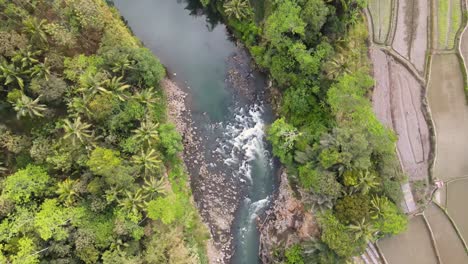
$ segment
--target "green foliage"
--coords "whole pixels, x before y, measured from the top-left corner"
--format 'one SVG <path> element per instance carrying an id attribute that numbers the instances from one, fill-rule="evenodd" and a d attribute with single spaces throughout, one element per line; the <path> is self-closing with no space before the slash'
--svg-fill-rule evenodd
<path id="1" fill-rule="evenodd" d="M 129 72 L 129 80 L 133 83 L 137 83 L 144 87 L 153 87 L 158 86 L 159 83 L 165 75 L 165 69 L 157 58 L 153 56 L 150 50 L 146 48 L 136 48 L 131 55 L 131 59 L 135 61 L 135 63 L 132 68 Z"/>
<path id="2" fill-rule="evenodd" d="M 33 255 L 33 254 L 37 249 L 37 247 L 32 239 L 28 237 L 23 237 L 18 240 L 17 244 L 18 248 L 18 249 L 15 255 L 12 255 L 10 260 L 12 264 L 37 264 L 40 262 L 39 259 L 39 255 Z"/>
<path id="3" fill-rule="evenodd" d="M 223 6 L 224 7 L 224 11 L 228 17 L 234 17 L 238 20 L 244 19 L 251 15 L 252 13 L 249 2 L 248 0 L 230 0 L 226 2 L 225 2 Z"/>
<path id="4" fill-rule="evenodd" d="M 108 177 L 112 177 L 116 170 L 120 167 L 122 163 L 122 159 L 120 157 L 120 153 L 114 150 L 99 147 L 92 151 L 89 159 L 87 163 L 91 171 L 98 175 Z"/>
<path id="5" fill-rule="evenodd" d="M 51 76 L 47 79 L 32 79 L 29 89 L 37 95 L 40 95 L 42 100 L 46 102 L 56 102 L 62 99 L 63 95 L 67 92 L 67 85 L 65 81 L 56 76 Z"/>
<path id="6" fill-rule="evenodd" d="M 301 254 L 302 250 L 300 245 L 297 244 L 285 250 L 286 263 L 291 264 L 303 264 L 305 263 L 303 259 Z"/>
<path id="7" fill-rule="evenodd" d="M 53 237 L 57 241 L 62 240 L 67 238 L 68 233 L 64 227 L 69 219 L 70 216 L 68 210 L 65 208 L 58 206 L 57 200 L 53 199 L 48 199 L 43 202 L 40 210 L 36 215 L 35 220 L 35 224 L 36 230 L 40 237 L 44 240 L 48 240 Z"/>
<path id="8" fill-rule="evenodd" d="M 172 160 L 177 154 L 183 150 L 182 139 L 180 135 L 176 130 L 174 125 L 172 124 L 164 124 L 159 127 L 159 131 L 160 143 L 163 149 L 163 153 L 168 157 Z"/>
<path id="9" fill-rule="evenodd" d="M 303 36 L 305 33 L 305 22 L 300 18 L 300 14 L 301 8 L 297 5 L 295 1 L 289 0 L 277 2 L 277 6 L 274 12 L 267 18 L 265 26 L 264 37 L 274 45 L 278 45 L 284 41 L 284 37 L 289 34 Z"/>
<path id="10" fill-rule="evenodd" d="M 306 165 L 299 167 L 299 177 L 300 183 L 302 187 L 307 189 L 311 189 L 314 194 L 329 196 L 335 198 L 339 197 L 341 193 L 341 185 L 337 181 L 335 175 L 332 173 L 324 171 L 319 171 L 310 163 L 306 164 Z"/>
<path id="11" fill-rule="evenodd" d="M 28 165 L 25 169 L 20 170 L 6 178 L 2 194 L 7 198 L 19 204 L 26 203 L 33 201 L 35 198 L 39 198 L 45 194 L 46 194 L 47 188 L 50 183 L 50 177 L 45 170 L 41 167 L 32 165 Z"/>
<path id="12" fill-rule="evenodd" d="M 358 194 L 356 195 L 352 195 L 346 196 L 336 202 L 334 209 L 334 214 L 343 224 L 360 223 L 363 219 L 368 221 L 370 209 L 370 197 Z"/>
<path id="13" fill-rule="evenodd" d="M 291 164 L 293 159 L 293 154 L 294 146 L 295 142 L 300 134 L 299 133 L 296 128 L 291 125 L 287 124 L 283 118 L 279 118 L 273 123 L 268 131 L 268 139 L 272 142 L 273 146 L 273 153 L 280 158 L 283 163 L 287 164 Z"/>
<path id="14" fill-rule="evenodd" d="M 44 117 L 44 112 L 47 110 L 46 105 L 42 104 L 39 103 L 40 97 L 38 97 L 34 100 L 24 94 L 22 94 L 20 99 L 17 99 L 17 101 L 13 103 L 14 109 L 17 113 L 17 118 L 20 119 L 20 118 L 28 116 L 32 118 L 37 117 Z"/>
<path id="15" fill-rule="evenodd" d="M 322 241 L 328 245 L 332 249 L 340 256 L 343 257 L 348 258 L 358 254 L 365 249 L 366 245 L 365 241 L 361 240 L 356 241 L 352 233 L 348 231 L 345 225 L 339 222 L 334 215 L 328 212 L 320 216 L 319 223 L 322 229 L 322 233 L 321 237 Z"/>
<path id="16" fill-rule="evenodd" d="M 152 219 L 159 220 L 163 223 L 167 225 L 173 223 L 177 219 L 183 214 L 183 206 L 178 198 L 174 195 L 170 195 L 165 197 L 159 197 L 154 200 L 150 201 L 147 206 L 148 216 Z"/>
<path id="17" fill-rule="evenodd" d="M 244 37 L 253 18 L 228 19 L 228 23 L 247 45 L 256 62 L 269 73 L 274 87 L 282 94 L 273 101 L 279 102 L 279 117 L 268 130 L 268 138 L 272 144 L 274 153 L 288 169 L 290 176 L 298 185 L 304 203 L 322 208 L 335 208 L 322 218 L 322 239 L 326 245 L 317 244 L 320 250 L 332 253 L 312 254 L 310 263 L 317 263 L 320 255 L 324 263 L 340 263 L 362 250 L 366 241 L 374 239 L 379 227 L 369 217 L 371 209 L 368 194 L 384 195 L 399 203 L 401 196 L 399 183 L 402 179 L 395 153 L 395 135 L 378 121 L 372 110 L 368 95 L 374 83 L 369 73 L 366 24 L 361 20 L 360 9 L 365 7 L 365 1 L 288 0 L 284 1 L 272 1 L 265 5 L 264 17 L 252 37 Z"/>
<path id="18" fill-rule="evenodd" d="M 395 235 L 401 233 L 406 230 L 407 225 L 408 221 L 406 217 L 401 213 L 395 204 L 391 202 L 385 197 L 374 197 L 371 202 L 372 206 L 372 217 L 376 222 L 376 227 L 384 234 Z"/>

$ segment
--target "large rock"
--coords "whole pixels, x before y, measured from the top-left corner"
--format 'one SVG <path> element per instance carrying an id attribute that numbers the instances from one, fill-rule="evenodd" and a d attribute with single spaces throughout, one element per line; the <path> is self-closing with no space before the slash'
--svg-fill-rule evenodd
<path id="1" fill-rule="evenodd" d="M 300 200 L 294 197 L 294 193 L 290 186 L 287 178 L 287 174 L 283 171 L 280 179 L 281 183 L 272 209 L 267 212 L 265 219 L 262 223 L 259 223 L 260 237 L 260 257 L 263 263 L 273 263 L 273 258 L 272 253 L 274 249 L 280 247 L 284 248 L 301 241 L 308 240 L 312 237 L 318 236 L 319 232 L 315 219 L 312 213 L 306 210 L 304 206 Z"/>

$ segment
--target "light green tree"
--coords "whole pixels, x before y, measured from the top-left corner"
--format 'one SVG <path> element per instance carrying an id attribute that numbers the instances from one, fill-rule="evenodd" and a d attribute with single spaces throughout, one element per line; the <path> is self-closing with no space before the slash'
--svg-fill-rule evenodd
<path id="1" fill-rule="evenodd" d="M 361 191 L 362 192 L 360 193 L 367 194 L 373 189 L 380 185 L 379 184 L 379 183 L 376 175 L 372 173 L 367 170 L 360 172 L 358 178 L 358 182 L 356 186 L 357 189 Z"/>
<path id="2" fill-rule="evenodd" d="M 142 189 L 145 195 L 149 197 L 149 199 L 152 199 L 158 195 L 162 194 L 166 194 L 164 180 L 163 176 L 158 180 L 157 181 L 156 177 L 150 176 L 151 177 L 146 177 L 144 180 L 144 184 L 142 187 Z"/>
<path id="3" fill-rule="evenodd" d="M 47 240 L 54 238 L 54 240 L 62 240 L 68 238 L 68 233 L 65 227 L 64 227 L 70 219 L 70 214 L 68 208 L 60 207 L 56 199 L 46 199 L 41 206 L 41 210 L 36 214 L 35 220 L 35 224 L 36 230 L 39 235 L 42 239 Z"/>
<path id="4" fill-rule="evenodd" d="M 23 90 L 24 88 L 24 82 L 23 78 L 24 70 L 18 67 L 13 63 L 9 64 L 4 60 L 3 60 L 0 65 L 0 79 L 2 79 L 5 86 L 10 85 L 10 84 L 15 85 Z"/>
<path id="5" fill-rule="evenodd" d="M 124 101 L 126 97 L 125 96 L 125 91 L 130 88 L 130 85 L 126 84 L 122 81 L 122 77 L 114 77 L 111 79 L 109 79 L 104 82 L 104 89 L 102 89 L 102 92 L 109 94 L 111 94 L 118 98 L 119 100 Z"/>
<path id="6" fill-rule="evenodd" d="M 47 187 L 50 182 L 50 178 L 44 168 L 37 166 L 32 165 L 28 165 L 25 169 L 21 169 L 14 174 L 7 177 L 4 183 L 3 194 L 9 199 L 17 203 L 26 203 L 32 201 L 34 197 L 39 197 L 45 194 L 47 190 Z"/>

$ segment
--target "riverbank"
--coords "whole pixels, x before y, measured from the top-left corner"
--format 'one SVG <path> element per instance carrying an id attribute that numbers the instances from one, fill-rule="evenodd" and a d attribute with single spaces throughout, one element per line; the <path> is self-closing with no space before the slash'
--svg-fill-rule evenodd
<path id="1" fill-rule="evenodd" d="M 297 199 L 290 185 L 287 174 L 284 168 L 280 174 L 280 184 L 277 192 L 275 196 L 273 204 L 270 209 L 265 212 L 265 216 L 258 219 L 258 225 L 260 232 L 260 258 L 263 264 L 274 263 L 274 259 L 273 255 L 279 245 L 287 248 L 295 244 L 303 242 L 319 236 L 320 232 L 314 216 L 311 211 L 307 210 L 301 200 Z"/>
<path id="2" fill-rule="evenodd" d="M 190 117 L 190 111 L 187 110 L 185 99 L 187 98 L 188 94 L 181 89 L 175 82 L 168 78 L 166 78 L 160 83 L 164 91 L 167 102 L 167 112 L 169 121 L 175 125 L 177 130 L 183 139 L 184 149 L 197 149 L 197 142 L 194 138 L 192 124 Z M 214 244 L 213 238 L 210 238 L 207 242 L 207 254 L 209 263 L 220 263 L 224 257 L 224 253 Z M 186 150 L 180 155 L 187 168 Z"/>

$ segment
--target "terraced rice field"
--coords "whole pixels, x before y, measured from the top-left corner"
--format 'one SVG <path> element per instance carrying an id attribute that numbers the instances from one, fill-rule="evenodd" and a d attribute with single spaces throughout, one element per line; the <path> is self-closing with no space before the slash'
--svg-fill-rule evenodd
<path id="1" fill-rule="evenodd" d="M 462 19 L 461 0 L 436 0 L 437 15 L 435 20 L 437 21 L 437 49 L 449 50 L 454 48 L 454 43 L 457 31 L 458 31 L 461 25 Z"/>
<path id="2" fill-rule="evenodd" d="M 466 202 L 468 199 L 467 191 L 468 189 L 468 180 L 461 180 L 459 181 L 452 182 L 447 185 L 448 190 L 447 197 L 447 209 L 448 213 L 456 224 L 461 234 L 465 241 L 468 241 L 468 212 Z"/>
<path id="3" fill-rule="evenodd" d="M 467 155 L 468 137 L 468 109 L 465 98 L 463 80 L 461 69 L 458 58 L 455 54 L 440 54 L 433 57 L 431 76 L 431 80 L 429 84 L 428 99 L 435 125 L 437 146 L 436 151 L 436 161 L 434 167 L 434 176 L 445 181 L 462 177 L 468 174 L 468 159 Z"/>
<path id="4" fill-rule="evenodd" d="M 437 205 L 431 204 L 425 211 L 424 213 L 428 222 L 431 227 L 433 234 L 441 259 L 443 263 L 457 264 L 461 264 L 468 263 L 468 256 L 465 251 L 464 247 L 454 228 L 445 214 Z"/>
<path id="5" fill-rule="evenodd" d="M 416 216 L 410 220 L 407 231 L 401 234 L 391 238 L 382 239 L 377 243 L 383 252 L 388 263 L 393 264 L 404 264 L 408 263 L 415 264 L 437 264 L 437 257 L 433 248 L 430 235 L 422 216 Z"/>
<path id="6" fill-rule="evenodd" d="M 393 49 L 413 64 L 420 73 L 424 73 L 426 54 L 428 43 L 428 24 L 429 6 L 430 0 L 399 0 L 398 5 L 396 19 L 396 25 L 395 32 L 392 44 Z"/>
<path id="7" fill-rule="evenodd" d="M 422 111 L 423 107 L 422 102 L 422 87 L 411 73 L 406 68 L 379 49 L 371 48 L 371 56 L 374 63 L 374 74 L 376 81 L 373 97 L 373 105 L 374 111 L 381 122 L 388 127 L 394 130 L 398 137 L 397 145 L 403 168 L 411 180 L 418 180 L 427 178 L 429 154 L 430 150 L 429 131 L 428 126 Z"/>
<path id="8" fill-rule="evenodd" d="M 373 107 L 378 118 L 389 128 L 393 128 L 398 136 L 397 146 L 403 168 L 411 180 L 428 178 L 429 133 L 422 112 L 425 107 L 422 103 L 424 96 L 428 100 L 435 128 L 436 158 L 432 176 L 445 182 L 445 186 L 436 192 L 435 199 L 446 211 L 432 204 L 424 212 L 424 216 L 420 215 L 412 218 L 406 232 L 395 237 L 382 239 L 378 243 L 389 264 L 412 263 L 445 263 L 456 264 L 468 263 L 468 252 L 465 242 L 468 238 L 468 212 L 466 204 L 468 197 L 468 159 L 466 152 L 468 141 L 468 107 L 464 91 L 465 84 L 459 61 L 454 51 L 456 34 L 461 24 L 461 0 L 398 0 L 398 7 L 396 11 L 395 31 L 391 45 L 398 55 L 391 51 L 383 52 L 388 48 L 371 47 L 370 51 L 376 83 L 373 95 Z M 434 52 L 431 57 L 432 65 L 429 79 L 425 78 L 425 56 L 429 41 L 434 44 L 436 49 L 449 52 Z M 430 15 L 434 16 L 435 30 L 432 40 L 428 40 L 428 28 L 427 19 Z M 462 38 L 461 47 L 463 56 L 468 60 L 468 32 Z M 435 6 L 435 14 L 430 14 L 427 8 L 432 2 Z M 409 62 L 417 69 L 410 71 L 404 66 L 413 67 L 400 61 Z M 405 199 L 407 204 L 413 200 L 410 193 Z M 427 96 L 421 93 L 426 88 L 427 92 Z"/>
<path id="9" fill-rule="evenodd" d="M 372 24 L 374 35 L 374 41 L 380 44 L 384 44 L 387 40 L 391 25 L 392 10 L 393 0 L 370 0 L 369 3 L 369 10 L 371 14 L 372 20 Z"/>

